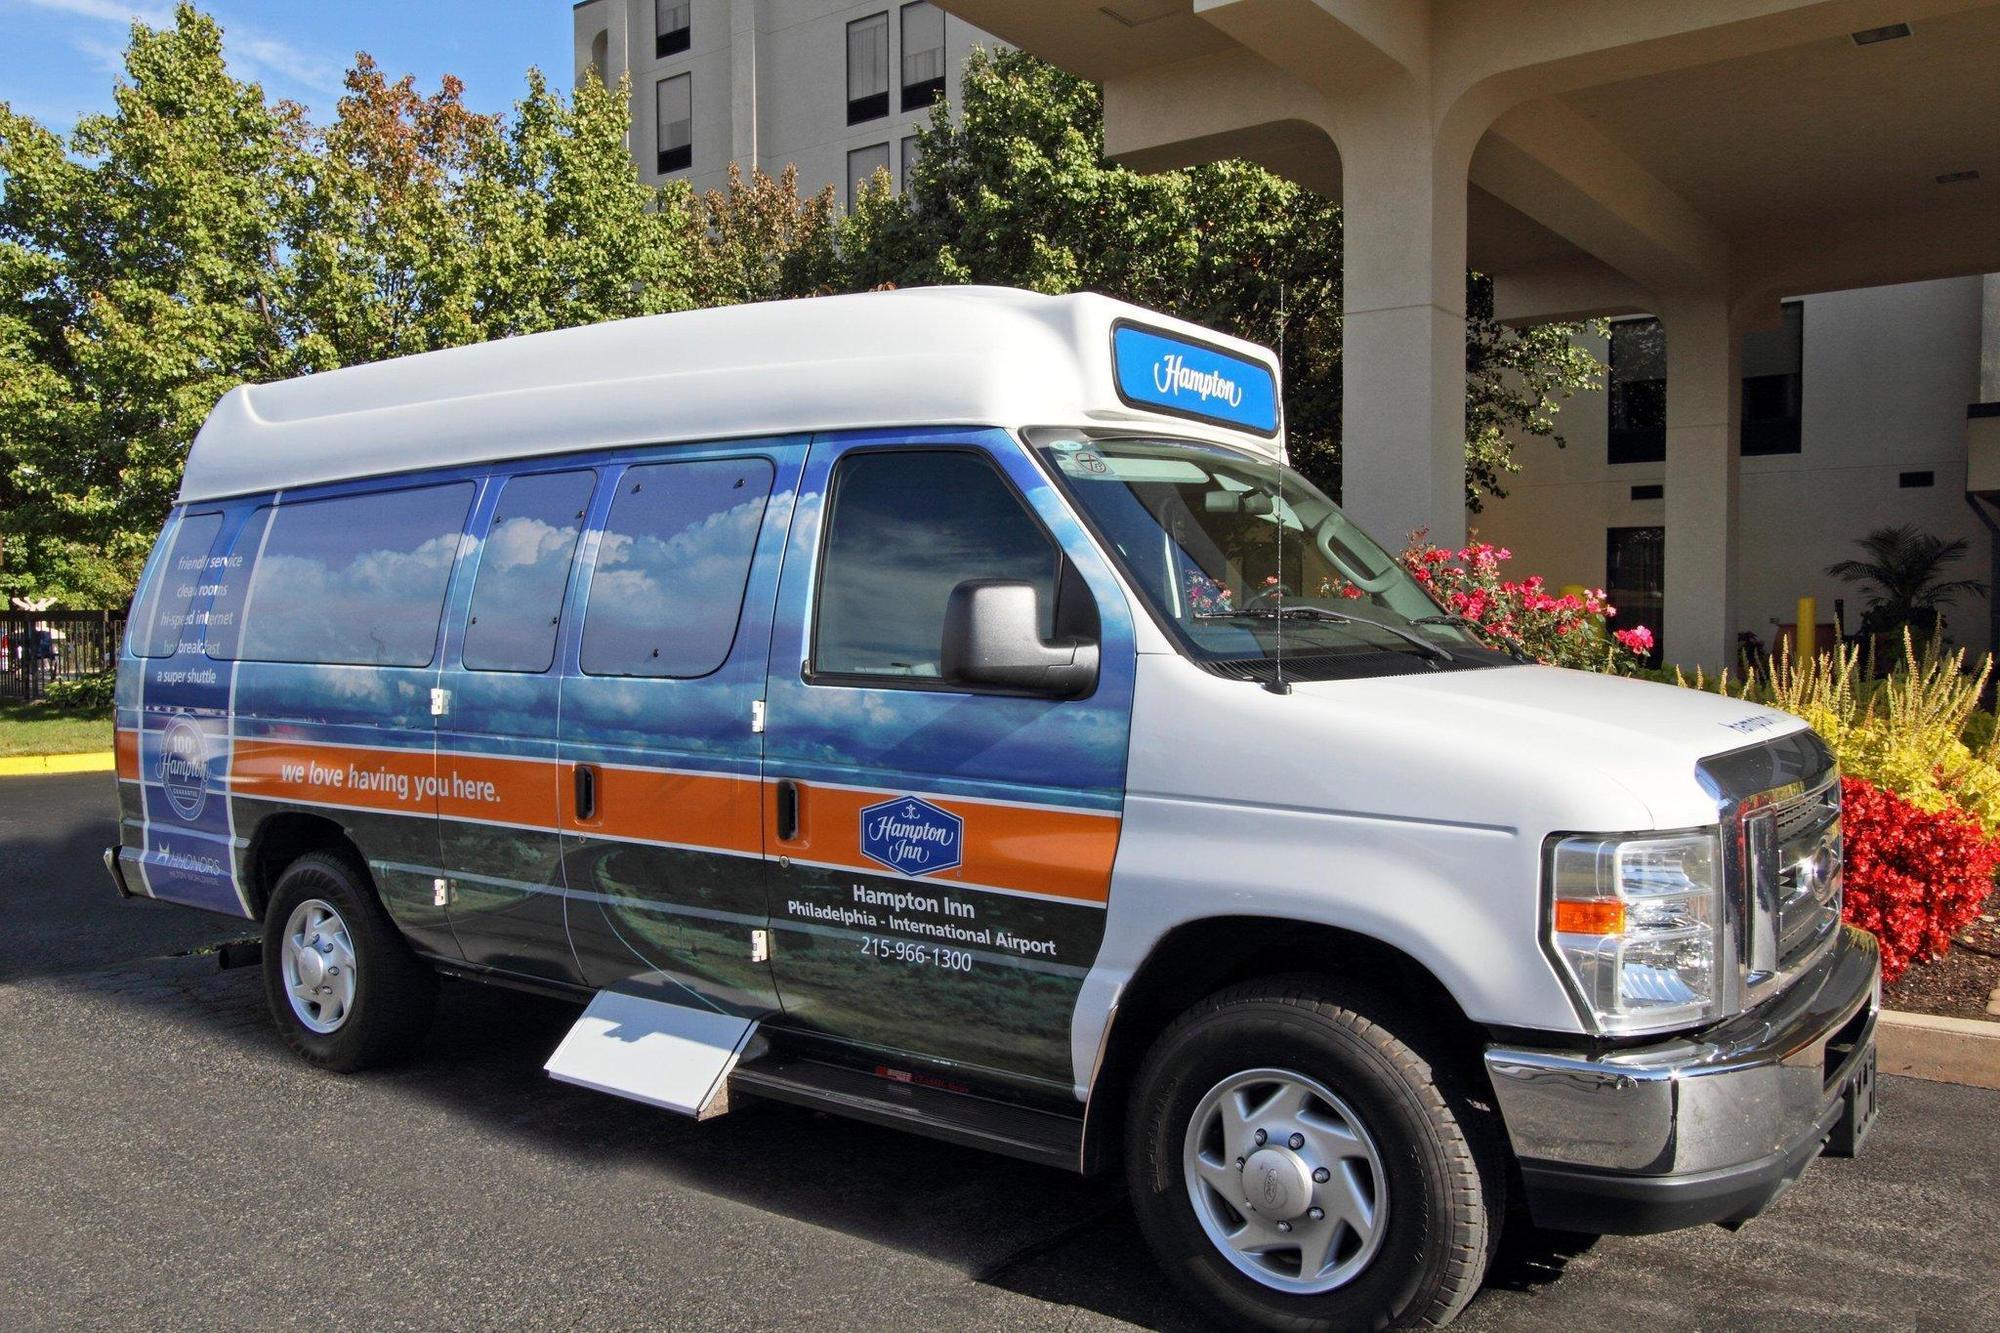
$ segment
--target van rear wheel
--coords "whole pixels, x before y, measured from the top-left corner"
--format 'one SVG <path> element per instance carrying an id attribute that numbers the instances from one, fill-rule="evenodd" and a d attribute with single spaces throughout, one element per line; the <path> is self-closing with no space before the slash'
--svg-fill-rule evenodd
<path id="1" fill-rule="evenodd" d="M 263 972 L 268 1006 L 287 1044 L 308 1062 L 335 1072 L 351 1072 L 399 1059 L 413 1051 L 427 1033 L 435 1006 L 438 982 L 434 971 L 415 956 L 379 902 L 365 876 L 343 856 L 318 851 L 295 860 L 280 876 L 265 913 Z"/>
<path id="2" fill-rule="evenodd" d="M 1256 982 L 1211 996 L 1172 1025 L 1149 1052 L 1135 1088 L 1127 1134 L 1128 1179 L 1140 1227 L 1169 1275 L 1224 1326 L 1295 1330 L 1373 1328 L 1449 1322 L 1478 1291 L 1502 1214 L 1504 1179 L 1474 1111 L 1446 1089 L 1450 1079 L 1400 1036 L 1362 1010 L 1379 1008 L 1314 981 Z"/>

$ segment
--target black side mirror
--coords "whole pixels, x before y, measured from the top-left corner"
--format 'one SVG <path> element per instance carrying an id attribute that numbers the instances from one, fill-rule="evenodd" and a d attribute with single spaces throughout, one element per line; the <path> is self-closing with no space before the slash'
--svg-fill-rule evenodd
<path id="1" fill-rule="evenodd" d="M 1046 644 L 1039 636 L 1040 617 L 1035 586 L 1026 582 L 998 580 L 968 580 L 954 587 L 946 609 L 939 666 L 944 679 L 958 683 L 1000 686 L 1070 696 L 1087 693 L 1096 681 L 1099 659 L 1097 642 L 1076 638 Z"/>

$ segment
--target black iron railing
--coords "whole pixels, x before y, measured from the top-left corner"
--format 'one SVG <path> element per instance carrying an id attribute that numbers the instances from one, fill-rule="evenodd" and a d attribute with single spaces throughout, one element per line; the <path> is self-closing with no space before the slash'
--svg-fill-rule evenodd
<path id="1" fill-rule="evenodd" d="M 22 702 L 40 698 L 50 683 L 101 672 L 114 666 L 125 626 L 124 612 L 0 612 L 0 700 Z"/>

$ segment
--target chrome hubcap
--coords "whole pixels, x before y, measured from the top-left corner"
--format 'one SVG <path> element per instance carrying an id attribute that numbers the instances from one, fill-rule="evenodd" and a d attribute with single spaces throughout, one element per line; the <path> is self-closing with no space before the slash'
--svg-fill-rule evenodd
<path id="1" fill-rule="evenodd" d="M 357 979 L 352 941 L 346 923 L 331 905 L 320 899 L 308 899 L 297 906 L 288 918 L 282 945 L 281 970 L 291 1007 L 296 1017 L 310 1030 L 324 1034 L 338 1030 L 346 1020 L 353 1004 Z"/>
<path id="2" fill-rule="evenodd" d="M 1387 1220 L 1387 1184 L 1380 1154 L 1366 1128 L 1349 1106 L 1318 1081 L 1285 1069 L 1255 1069 L 1229 1076 L 1207 1093 L 1190 1119 L 1184 1146 L 1185 1179 L 1197 1219 L 1213 1243 L 1234 1266 L 1266 1286 L 1289 1293 L 1310 1294 L 1335 1289 L 1358 1277 L 1378 1252 Z"/>

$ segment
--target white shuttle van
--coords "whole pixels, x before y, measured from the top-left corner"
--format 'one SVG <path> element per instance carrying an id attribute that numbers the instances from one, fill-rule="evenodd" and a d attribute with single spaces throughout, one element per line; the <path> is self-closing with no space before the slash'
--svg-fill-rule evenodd
<path id="1" fill-rule="evenodd" d="M 1504 1222 L 1634 1233 L 1756 1215 L 1823 1150 L 1851 1155 L 1871 1122 L 1879 965 L 1871 939 L 1841 925 L 1839 792 L 1829 750 L 1795 718 L 1719 696 L 1531 665 L 1482 647 L 1286 460 L 1277 363 L 1267 350 L 1108 299 L 970 288 L 907 291 L 702 311 L 558 332 L 232 390 L 204 425 L 134 607 L 116 698 L 122 837 L 106 858 L 120 890 L 260 920 L 271 1012 L 302 1057 L 343 1072 L 409 1052 L 424 1033 L 441 972 L 570 996 L 586 1007 L 547 1065 L 553 1076 L 704 1118 L 751 1096 L 797 1102 L 1081 1172 L 1120 1170 L 1162 1268 L 1222 1322 L 1293 1329 L 1449 1321 L 1474 1294 Z"/>

